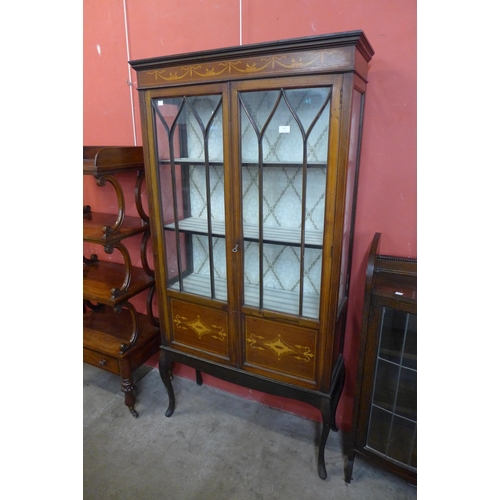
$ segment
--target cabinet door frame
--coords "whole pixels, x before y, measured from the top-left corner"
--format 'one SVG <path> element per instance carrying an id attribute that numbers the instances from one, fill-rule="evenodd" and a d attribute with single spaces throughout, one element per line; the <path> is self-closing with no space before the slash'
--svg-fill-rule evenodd
<path id="1" fill-rule="evenodd" d="M 233 290 L 234 279 L 234 264 L 231 259 L 234 239 L 232 220 L 233 212 L 231 200 L 233 196 L 230 180 L 226 177 L 231 170 L 228 166 L 231 156 L 231 147 L 229 113 L 230 100 L 227 83 L 210 83 L 170 87 L 163 87 L 142 92 L 141 106 L 143 129 L 143 136 L 149 141 L 144 144 L 145 154 L 147 158 L 146 180 L 149 194 L 148 200 L 151 214 L 151 225 L 153 244 L 157 251 L 154 256 L 155 260 L 155 269 L 159 270 L 160 279 L 157 285 L 158 299 L 165 307 L 159 308 L 162 312 L 160 319 L 162 327 L 163 341 L 167 346 L 172 338 L 171 320 L 168 316 L 168 300 L 173 298 L 225 311 L 233 311 L 237 308 L 238 300 L 237 290 Z M 156 156 L 155 132 L 154 114 L 152 108 L 152 100 L 162 98 L 167 99 L 186 96 L 202 96 L 205 95 L 221 95 L 222 103 L 223 148 L 225 212 L 225 243 L 227 287 L 227 301 L 214 299 L 169 289 L 166 263 L 168 258 L 163 225 L 163 206 L 161 193 L 160 168 Z M 236 332 L 233 321 L 231 321 L 229 335 L 232 340 Z M 234 342 L 230 342 L 231 350 L 234 355 Z"/>
<path id="2" fill-rule="evenodd" d="M 327 74 L 321 75 L 243 80 L 231 83 L 231 115 L 233 148 L 231 161 L 232 169 L 231 183 L 235 186 L 241 186 L 242 180 L 239 166 L 240 160 L 240 121 L 238 97 L 239 92 L 251 91 L 262 92 L 269 90 L 314 88 L 323 87 L 332 87 L 332 94 L 330 104 L 326 183 L 325 190 L 325 214 L 323 222 L 322 270 L 321 276 L 319 314 L 318 319 L 294 315 L 244 305 L 244 264 L 242 251 L 236 254 L 237 272 L 235 288 L 239 291 L 241 318 L 241 332 L 245 315 L 274 320 L 292 325 L 318 329 L 317 352 L 323 352 L 323 357 L 316 363 L 316 387 L 322 390 L 330 390 L 330 375 L 333 363 L 332 354 L 336 315 L 337 280 L 340 269 L 341 256 L 334 253 L 334 234 L 337 224 L 344 222 L 335 219 L 335 211 L 338 204 L 336 200 L 338 193 L 344 188 L 338 185 L 339 170 L 339 157 L 342 146 L 340 141 L 341 123 L 346 112 L 341 101 L 341 96 L 344 91 L 344 74 Z M 234 232 L 239 248 L 244 248 L 241 189 L 234 189 L 237 197 L 234 201 L 239 218 L 234 218 Z M 243 359 L 243 338 L 240 347 L 241 351 L 239 359 Z M 343 231 L 341 226 L 337 231 Z"/>
<path id="3" fill-rule="evenodd" d="M 239 126 L 240 122 L 238 100 L 238 93 L 246 91 L 263 91 L 326 87 L 332 87 L 332 94 L 329 121 L 330 125 L 328 145 L 327 172 L 327 182 L 325 191 L 325 218 L 323 222 L 323 227 L 327 227 L 331 222 L 328 214 L 333 213 L 335 206 L 335 199 L 337 176 L 337 153 L 340 147 L 339 138 L 339 125 L 341 112 L 340 105 L 340 97 L 343 79 L 343 75 L 316 75 L 312 77 L 301 77 L 275 78 L 252 80 L 245 80 L 231 83 L 231 116 L 232 128 L 233 155 L 231 159 L 232 171 L 233 176 L 231 180 L 234 186 L 241 186 L 241 175 L 239 167 L 240 148 L 238 140 L 240 135 Z M 328 296 L 328 284 L 331 280 L 330 271 L 332 267 L 332 258 L 330 250 L 333 244 L 330 231 L 324 231 L 323 242 L 321 296 L 319 319 L 310 318 L 312 322 L 321 322 L 327 315 L 331 313 L 328 299 L 324 300 L 323 296 Z M 237 208 L 239 217 L 235 219 L 235 229 L 236 241 L 240 248 L 244 243 L 243 233 L 242 208 L 243 201 L 239 189 L 235 189 L 235 195 L 239 197 L 234 201 Z M 240 290 L 243 299 L 243 277 L 240 273 L 237 277 Z M 238 263 L 241 270 L 243 262 L 242 255 Z M 309 318 L 303 316 L 299 318 L 307 322 Z M 287 317 L 286 313 L 276 313 L 280 315 Z M 296 323 L 298 316 L 292 315 Z M 245 307 L 242 301 L 239 307 Z M 270 310 L 269 316 L 275 316 Z"/>

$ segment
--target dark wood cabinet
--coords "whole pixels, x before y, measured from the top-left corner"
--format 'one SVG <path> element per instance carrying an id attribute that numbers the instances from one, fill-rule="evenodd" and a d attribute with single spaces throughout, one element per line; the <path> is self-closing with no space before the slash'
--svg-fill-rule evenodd
<path id="1" fill-rule="evenodd" d="M 144 145 L 145 165 L 161 329 L 160 372 L 169 395 L 168 417 L 173 414 L 175 402 L 170 373 L 173 362 L 195 367 L 200 384 L 202 372 L 254 389 L 307 402 L 321 411 L 323 421 L 318 456 L 318 473 L 325 479 L 324 449 L 330 428 L 335 428 L 335 412 L 343 385 L 344 367 L 341 349 L 346 317 L 358 167 L 368 64 L 374 52 L 361 31 L 327 35 L 141 60 L 129 62 L 137 74 Z"/>
<path id="2" fill-rule="evenodd" d="M 149 239 L 149 219 L 141 202 L 141 189 L 144 179 L 144 164 L 142 147 L 111 147 L 83 146 L 83 174 L 94 176 L 98 186 L 111 185 L 116 196 L 116 214 L 94 213 L 88 204 L 83 207 L 83 242 L 101 245 L 105 253 L 110 254 L 117 250 L 121 256 L 119 263 L 99 259 L 96 254 L 84 255 L 83 274 L 83 294 L 84 304 L 83 327 L 83 361 L 120 376 L 122 389 L 125 394 L 125 404 L 136 418 L 133 372 L 159 350 L 160 340 L 158 321 L 154 316 L 151 305 L 155 288 L 154 272 L 147 263 L 146 250 Z M 139 216 L 130 216 L 125 213 L 125 195 L 118 175 L 129 172 L 136 173 L 135 203 Z M 142 234 L 141 250 L 141 267 L 133 265 L 125 239 Z M 147 304 L 147 314 L 138 313 L 135 306 L 130 302 L 131 298 L 148 289 Z"/>
<path id="3" fill-rule="evenodd" d="M 367 266 L 362 331 L 360 342 L 360 355 L 353 418 L 352 431 L 347 437 L 347 459 L 345 471 L 345 481 L 351 482 L 355 454 L 361 455 L 416 484 L 417 477 L 417 260 L 383 255 L 378 254 L 380 233 L 376 233 L 372 242 Z"/>

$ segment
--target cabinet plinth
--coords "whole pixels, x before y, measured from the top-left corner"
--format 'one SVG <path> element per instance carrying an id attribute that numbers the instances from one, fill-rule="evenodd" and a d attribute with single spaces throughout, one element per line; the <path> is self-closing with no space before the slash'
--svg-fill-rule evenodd
<path id="1" fill-rule="evenodd" d="M 139 147 L 83 146 L 83 174 L 94 176 L 99 187 L 109 183 L 113 186 L 118 202 L 116 214 L 94 213 L 89 205 L 83 207 L 83 242 L 101 245 L 106 253 L 111 254 L 117 249 L 123 259 L 123 264 L 99 259 L 96 254 L 84 256 L 83 273 L 83 294 L 84 306 L 83 329 L 83 361 L 120 375 L 126 404 L 134 418 L 138 416 L 135 406 L 133 372 L 159 350 L 160 339 L 158 323 L 152 312 L 151 303 L 155 288 L 154 272 L 149 267 L 146 256 L 146 249 L 150 233 L 147 216 L 141 202 L 141 188 L 144 178 L 143 150 Z M 125 215 L 125 199 L 122 187 L 116 175 L 135 171 L 137 175 L 134 196 L 139 217 Z M 142 235 L 140 248 L 142 267 L 133 266 L 125 240 L 135 235 Z M 146 290 L 150 290 L 146 299 L 147 314 L 140 314 L 128 300 Z"/>
<path id="2" fill-rule="evenodd" d="M 170 374 L 174 361 L 196 368 L 198 383 L 202 382 L 201 372 L 266 392 L 306 402 L 321 410 L 322 425 L 318 456 L 318 473 L 321 478 L 327 477 L 323 452 L 330 429 L 336 430 L 335 415 L 345 376 L 342 348 L 345 327 L 362 125 L 368 63 L 374 52 L 361 31 L 192 53 L 129 62 L 137 74 L 145 157 L 145 172 L 155 264 L 161 337 L 160 372 L 170 399 L 166 417 L 174 414 L 175 398 Z"/>

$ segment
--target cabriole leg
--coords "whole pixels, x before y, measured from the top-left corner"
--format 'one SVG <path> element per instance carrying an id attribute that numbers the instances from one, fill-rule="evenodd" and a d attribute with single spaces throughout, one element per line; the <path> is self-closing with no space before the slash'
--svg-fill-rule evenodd
<path id="1" fill-rule="evenodd" d="M 172 382 L 172 371 L 173 363 L 169 362 L 167 358 L 167 354 L 165 350 L 160 350 L 159 365 L 159 369 L 161 378 L 166 389 L 169 399 L 169 405 L 164 416 L 169 417 L 173 414 L 175 407 L 175 399 Z"/>
<path id="2" fill-rule="evenodd" d="M 345 366 L 342 359 L 342 363 L 339 369 L 339 374 L 337 382 L 332 394 L 331 401 L 331 410 L 332 414 L 331 429 L 336 432 L 339 431 L 335 420 L 336 412 L 342 391 L 343 391 L 345 380 Z"/>
<path id="3" fill-rule="evenodd" d="M 322 403 L 320 408 L 322 416 L 322 425 L 319 445 L 318 458 L 318 474 L 321 479 L 326 479 L 327 475 L 325 463 L 324 454 L 325 447 L 330 430 L 332 418 L 331 403 L 329 399 L 325 399 Z"/>

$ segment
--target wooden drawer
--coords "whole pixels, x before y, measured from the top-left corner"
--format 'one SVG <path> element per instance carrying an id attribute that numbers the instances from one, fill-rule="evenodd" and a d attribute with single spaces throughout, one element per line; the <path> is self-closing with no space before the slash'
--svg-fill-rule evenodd
<path id="1" fill-rule="evenodd" d="M 108 355 L 104 355 L 101 353 L 85 348 L 83 348 L 83 361 L 87 363 L 105 370 L 110 372 L 116 374 L 120 375 L 120 370 L 118 360 Z"/>
<path id="2" fill-rule="evenodd" d="M 244 358 L 244 367 L 266 376 L 295 383 L 299 380 L 307 382 L 307 386 L 315 383 L 317 357 L 317 340 L 318 332 L 315 330 L 264 319 L 246 316 L 244 324 L 245 335 Z"/>
<path id="3" fill-rule="evenodd" d="M 194 349 L 229 360 L 228 323 L 228 316 L 226 312 L 194 304 L 172 299 L 170 302 L 171 333 L 172 332 L 171 338 L 172 346 L 185 350 L 182 348 Z"/>

